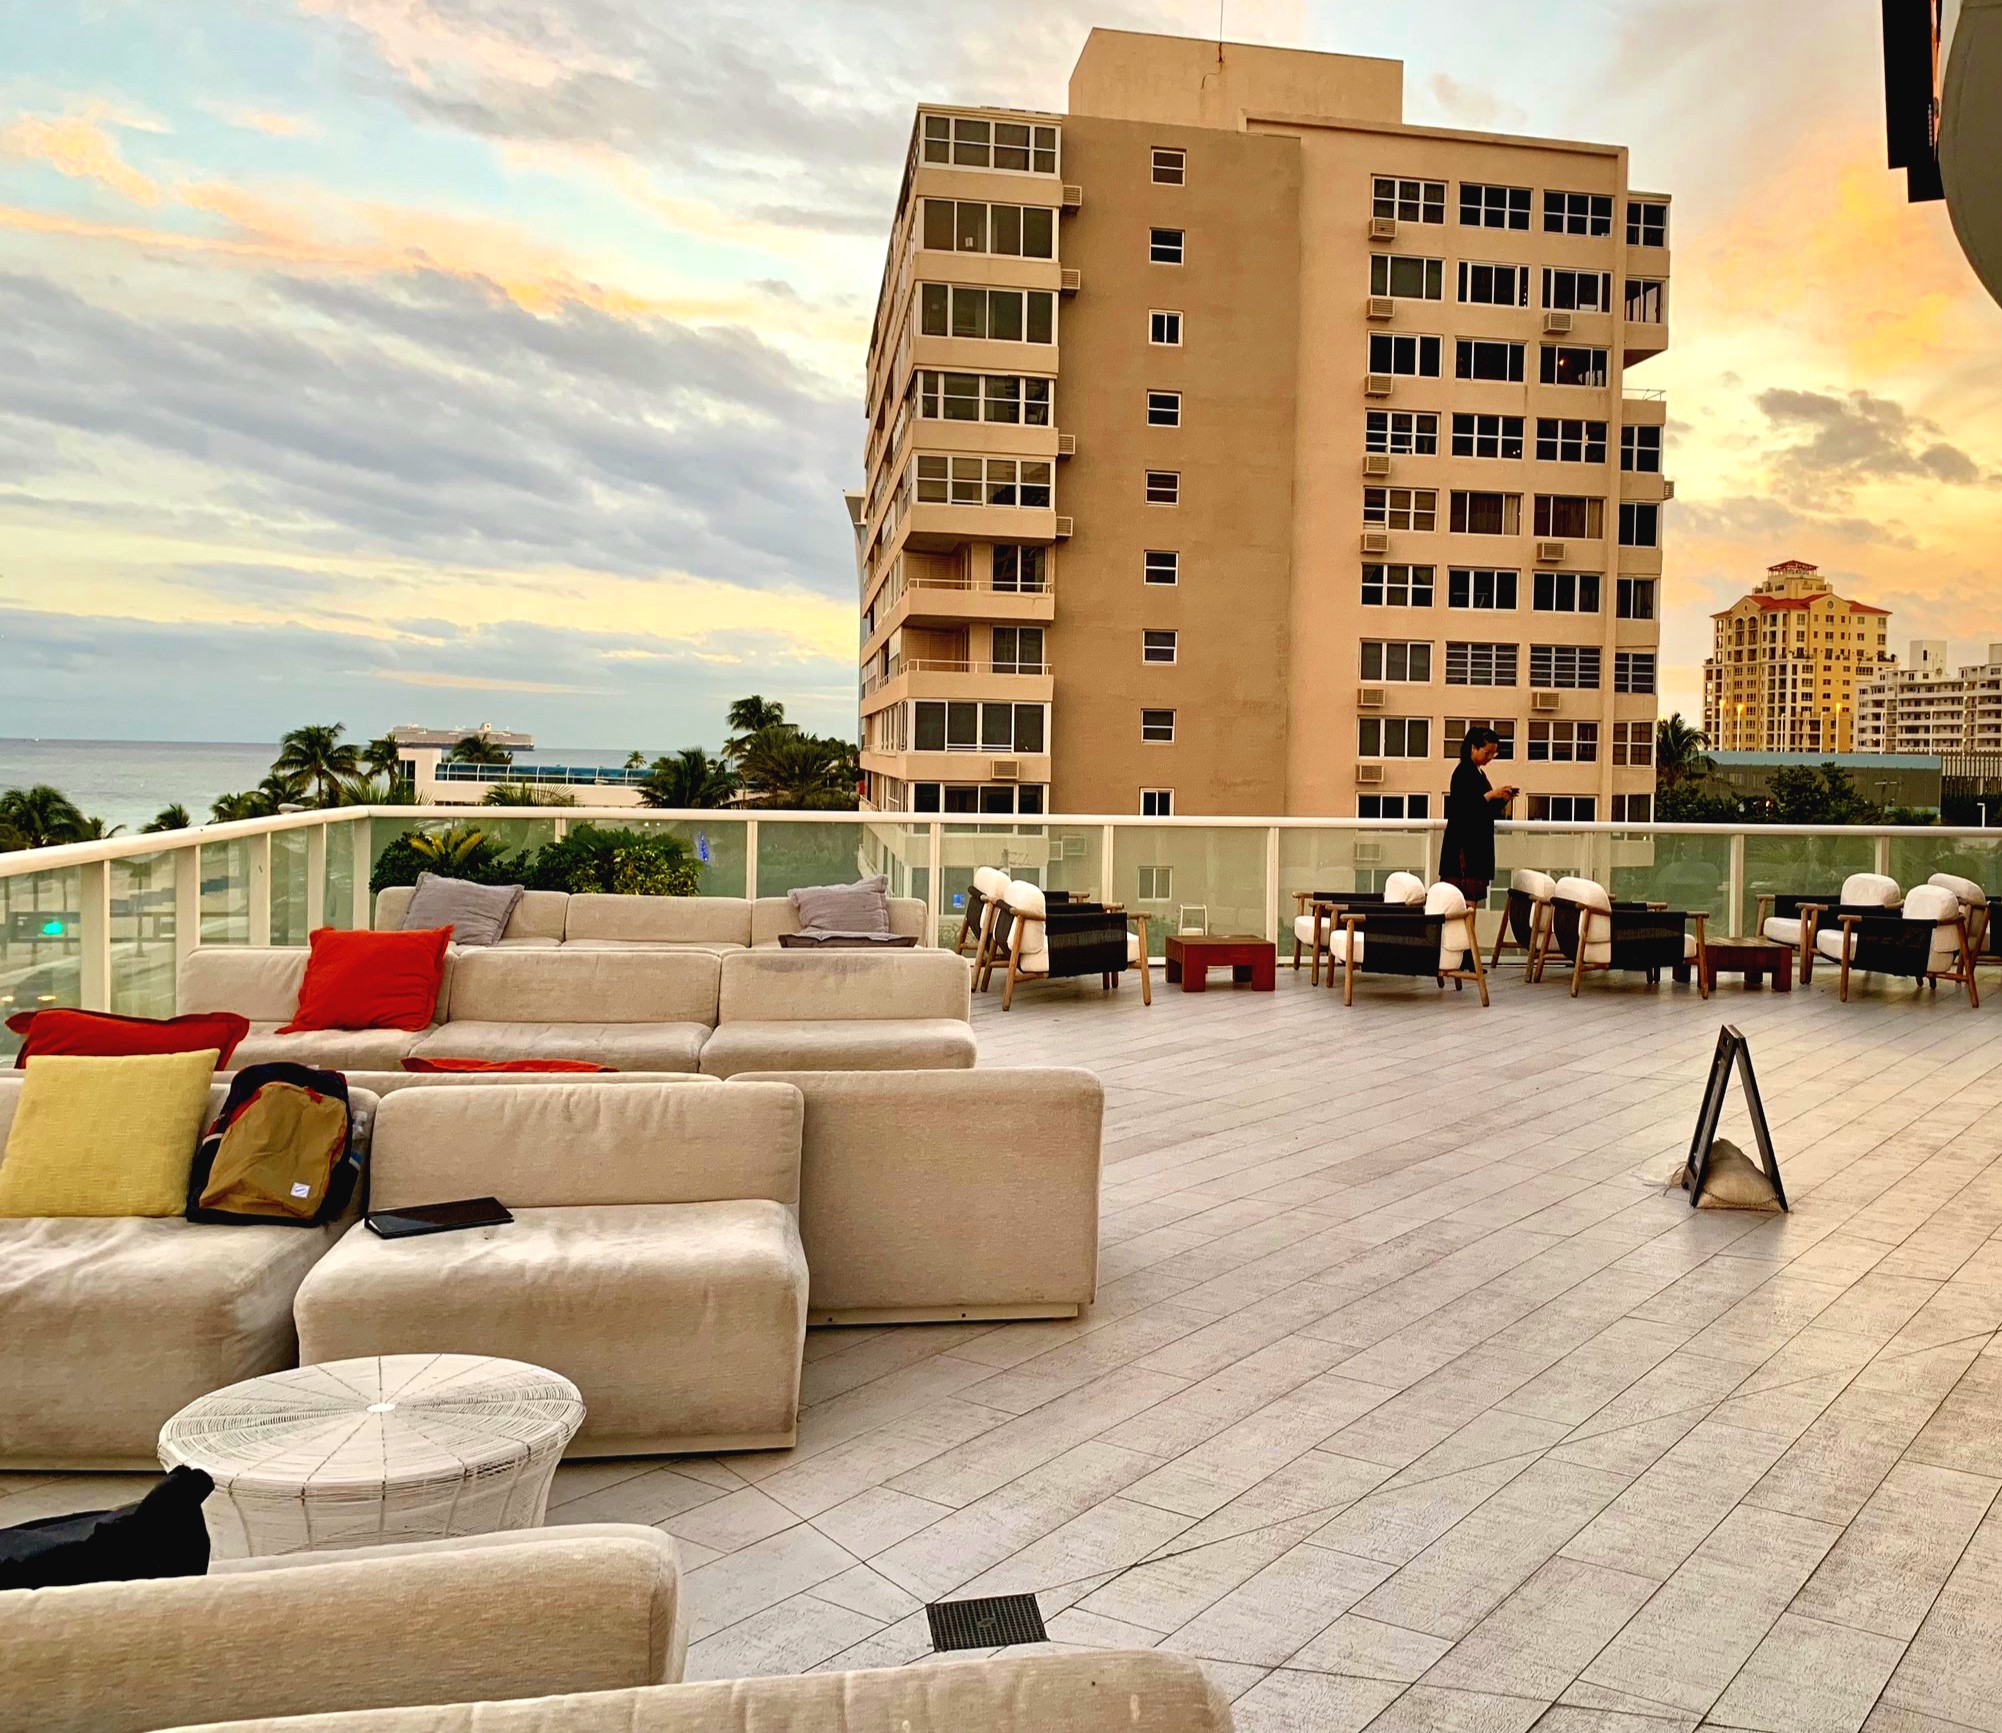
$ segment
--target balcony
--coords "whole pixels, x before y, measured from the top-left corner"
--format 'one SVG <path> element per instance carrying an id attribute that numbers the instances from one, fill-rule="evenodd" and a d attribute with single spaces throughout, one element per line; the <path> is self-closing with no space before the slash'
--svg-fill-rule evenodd
<path id="1" fill-rule="evenodd" d="M 1658 388 L 1645 389 L 1628 389 L 1623 391 L 1620 406 L 1621 419 L 1625 424 L 1663 426 L 1666 421 L 1666 391 Z"/>
<path id="2" fill-rule="evenodd" d="M 884 623 L 890 629 L 902 625 L 947 627 L 971 622 L 1038 624 L 1053 621 L 1055 612 L 1054 580 L 1037 589 L 1001 589 L 989 584 L 931 578 L 911 580 Z"/>
<path id="3" fill-rule="evenodd" d="M 1047 661 L 1038 668 L 961 658 L 908 658 L 894 658 L 885 674 L 866 677 L 861 686 L 862 709 L 866 714 L 901 701 L 919 698 L 943 698 L 1046 703 L 1053 699 L 1053 672 Z"/>

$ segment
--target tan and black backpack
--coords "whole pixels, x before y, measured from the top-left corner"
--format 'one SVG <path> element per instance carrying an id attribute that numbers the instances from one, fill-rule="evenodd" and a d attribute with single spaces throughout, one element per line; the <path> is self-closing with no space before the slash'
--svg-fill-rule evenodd
<path id="1" fill-rule="evenodd" d="M 346 1080 L 340 1072 L 275 1061 L 237 1071 L 222 1110 L 199 1147 L 190 1176 L 186 1220 L 205 1223 L 319 1226 L 340 1215 L 354 1196 L 365 1162 L 351 1115 Z"/>

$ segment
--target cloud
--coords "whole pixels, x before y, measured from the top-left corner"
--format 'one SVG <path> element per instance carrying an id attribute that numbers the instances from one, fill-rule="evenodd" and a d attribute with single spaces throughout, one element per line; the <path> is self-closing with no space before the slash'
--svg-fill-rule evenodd
<path id="1" fill-rule="evenodd" d="M 233 127 L 260 133 L 270 137 L 286 139 L 319 136 L 321 129 L 317 123 L 303 116 L 253 108 L 216 106 L 208 108 L 210 112 Z"/>
<path id="2" fill-rule="evenodd" d="M 97 121 L 85 116 L 75 115 L 53 120 L 25 117 L 0 130 L 0 155 L 44 163 L 66 176 L 101 184 L 132 202 L 150 207 L 159 205 L 163 194 L 157 182 L 124 160 L 116 140 Z"/>
<path id="3" fill-rule="evenodd" d="M 1875 482 L 1909 479 L 1965 486 L 1982 480 L 1981 468 L 1964 451 L 1935 437 L 1942 431 L 1934 422 L 1908 413 L 1900 403 L 1858 387 L 1843 394 L 1771 387 L 1753 400 L 1775 430 L 1790 440 L 1772 456 L 1772 469 L 1781 486 L 1800 502 L 1819 506 L 1846 503 L 1857 487 Z"/>
<path id="4" fill-rule="evenodd" d="M 1529 117 L 1519 105 L 1495 97 L 1481 88 L 1460 82 L 1443 71 L 1426 80 L 1422 88 L 1426 100 L 1449 122 L 1479 130 L 1522 130 L 1528 125 Z"/>
<path id="5" fill-rule="evenodd" d="M 1705 500 L 1679 499 L 1673 509 L 1674 536 L 1712 537 L 1768 547 L 1817 537 L 1861 545 L 1875 545 L 1914 549 L 1918 541 L 1894 520 L 1887 522 L 1801 510 L 1784 500 L 1767 495 L 1735 495 Z"/>

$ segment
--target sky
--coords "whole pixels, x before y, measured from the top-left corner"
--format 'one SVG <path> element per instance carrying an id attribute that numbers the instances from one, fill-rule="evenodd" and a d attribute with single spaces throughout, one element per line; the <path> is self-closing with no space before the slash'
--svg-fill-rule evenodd
<path id="1" fill-rule="evenodd" d="M 924 99 L 1062 109 L 1068 70 L 1091 25 L 1214 34 L 1215 0 L 711 0 L 75 0 L 59 6 L 0 3 L 0 735 L 257 740 L 304 721 L 525 727 L 547 742 L 658 749 L 721 739 L 727 702 L 756 691 L 816 730 L 854 731 L 855 576 L 841 491 L 860 482 L 862 357 L 913 106 Z M 1628 144 L 1635 187 L 1674 195 L 1671 347 L 1628 381 L 1669 392 L 1663 708 L 1697 712 L 1710 616 L 1780 559 L 1815 561 L 1844 593 L 1893 609 L 1892 638 L 1943 637 L 1970 660 L 2002 634 L 2002 314 L 1973 281 L 1939 205 L 1910 207 L 1884 159 L 1876 6 L 1846 0 L 1224 0 L 1230 38 L 1403 59 L 1407 120 Z"/>

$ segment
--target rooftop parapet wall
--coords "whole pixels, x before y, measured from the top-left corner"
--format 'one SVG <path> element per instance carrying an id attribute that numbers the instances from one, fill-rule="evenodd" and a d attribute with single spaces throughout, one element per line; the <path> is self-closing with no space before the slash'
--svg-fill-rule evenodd
<path id="1" fill-rule="evenodd" d="M 1402 61 L 1094 28 L 1068 82 L 1071 114 L 1239 131 L 1246 114 L 1398 124 L 1402 119 Z"/>

